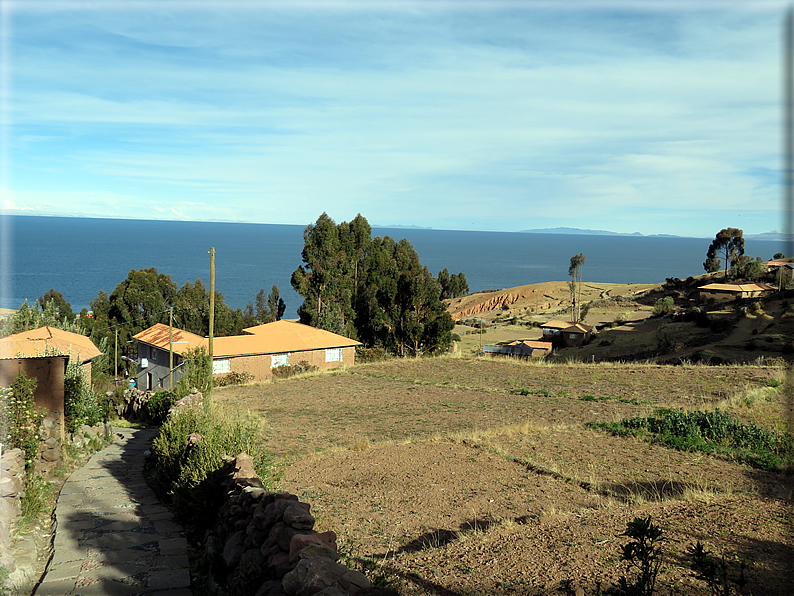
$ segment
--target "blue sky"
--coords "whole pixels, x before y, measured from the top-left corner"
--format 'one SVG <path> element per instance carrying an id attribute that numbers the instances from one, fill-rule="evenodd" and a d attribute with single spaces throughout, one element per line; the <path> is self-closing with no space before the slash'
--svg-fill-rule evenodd
<path id="1" fill-rule="evenodd" d="M 779 212 L 781 34 L 784 2 L 330 2 L 2 1 L 1 204 L 5 213 L 86 215 L 104 217 L 309 224 L 325 211 L 339 222 L 361 213 L 374 225 L 412 225 L 446 229 L 511 231 L 558 226 L 709 237 L 724 227 L 741 227 L 747 235 L 780 229 Z"/>

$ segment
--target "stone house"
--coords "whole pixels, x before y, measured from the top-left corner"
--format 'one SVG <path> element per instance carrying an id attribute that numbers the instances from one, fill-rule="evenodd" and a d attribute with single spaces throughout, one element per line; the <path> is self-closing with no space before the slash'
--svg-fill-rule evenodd
<path id="1" fill-rule="evenodd" d="M 220 375 L 232 372 L 252 374 L 254 382 L 272 379 L 272 369 L 281 366 L 291 366 L 302 362 L 323 369 L 355 364 L 355 348 L 360 342 L 320 329 L 292 321 L 283 320 L 244 329 L 244 334 L 232 336 L 213 338 L 213 374 Z M 173 383 L 177 382 L 182 375 L 183 356 L 186 352 L 200 348 L 208 349 L 208 338 L 161 324 L 157 324 L 134 336 L 138 343 L 138 387 L 145 390 L 170 387 L 171 378 L 170 355 L 173 350 Z"/>

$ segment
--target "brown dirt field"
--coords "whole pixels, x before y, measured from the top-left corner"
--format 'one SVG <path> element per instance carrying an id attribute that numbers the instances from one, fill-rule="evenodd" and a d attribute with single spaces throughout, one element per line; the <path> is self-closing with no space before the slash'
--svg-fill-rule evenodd
<path id="1" fill-rule="evenodd" d="M 781 379 L 781 369 L 748 366 L 674 367 L 631 365 L 548 365 L 469 358 L 399 360 L 355 367 L 344 372 L 215 391 L 214 399 L 222 408 L 262 418 L 267 445 L 283 467 L 281 486 L 311 504 L 320 531 L 334 530 L 350 564 L 360 563 L 374 577 L 390 577 L 402 595 L 570 594 L 579 585 L 590 595 L 627 573 L 626 564 L 619 561 L 621 534 L 633 518 L 648 515 L 667 532 L 660 594 L 708 594 L 683 564 L 686 549 L 698 539 L 729 560 L 747 560 L 749 582 L 745 593 L 790 594 L 792 581 L 791 513 L 792 475 L 761 471 L 720 458 L 671 450 L 634 439 L 620 439 L 583 427 L 586 421 L 607 421 L 648 413 L 660 405 L 693 409 L 731 408 L 743 418 L 771 428 L 783 428 L 790 405 L 782 391 L 770 388 L 770 379 Z"/>

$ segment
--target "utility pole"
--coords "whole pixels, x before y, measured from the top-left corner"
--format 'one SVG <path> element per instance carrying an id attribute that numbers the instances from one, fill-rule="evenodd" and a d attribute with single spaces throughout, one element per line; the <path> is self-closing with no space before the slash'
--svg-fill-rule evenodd
<path id="1" fill-rule="evenodd" d="M 114 381 L 118 379 L 118 330 L 116 327 L 115 334 L 115 347 L 114 351 L 115 367 L 115 377 Z"/>
<path id="2" fill-rule="evenodd" d="M 215 248 L 211 246 L 210 251 L 211 264 L 210 262 L 210 302 L 209 325 L 209 340 L 208 344 L 209 352 L 210 366 L 212 369 L 213 355 L 214 320 L 215 292 Z"/>
<path id="3" fill-rule="evenodd" d="M 173 304 L 169 310 L 169 389 L 172 390 L 174 386 L 173 383 L 173 367 L 174 369 L 173 360 Z"/>

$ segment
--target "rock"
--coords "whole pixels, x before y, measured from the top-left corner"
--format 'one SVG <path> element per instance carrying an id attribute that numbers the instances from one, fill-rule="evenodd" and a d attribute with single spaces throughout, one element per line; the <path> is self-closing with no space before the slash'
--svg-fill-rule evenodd
<path id="1" fill-rule="evenodd" d="M 282 582 L 279 580 L 266 580 L 260 587 L 254 596 L 286 596 L 282 589 Z"/>
<path id="2" fill-rule="evenodd" d="M 300 534 L 293 536 L 290 545 L 289 552 L 291 560 L 297 559 L 298 553 L 310 546 L 316 546 L 324 548 L 330 551 L 337 552 L 336 534 L 331 531 L 318 534 Z M 329 557 L 335 560 L 337 557 Z"/>
<path id="3" fill-rule="evenodd" d="M 246 535 L 243 531 L 236 531 L 226 542 L 223 549 L 223 556 L 224 562 L 228 568 L 232 568 L 239 564 L 240 558 L 245 550 L 244 543 Z"/>
<path id="4" fill-rule="evenodd" d="M 329 559 L 318 558 L 314 559 L 304 559 L 298 562 L 295 568 L 284 576 L 282 583 L 284 591 L 290 596 L 311 596 L 324 589 L 337 583 L 348 570 L 343 566 Z"/>
<path id="5" fill-rule="evenodd" d="M 241 556 L 239 562 L 239 566 L 249 565 L 263 566 L 266 562 L 265 558 L 261 552 L 258 548 L 254 548 L 245 551 Z"/>
<path id="6" fill-rule="evenodd" d="M 297 529 L 312 529 L 316 520 L 309 513 L 309 508 L 308 504 L 298 502 L 287 507 L 283 513 L 283 518 L 284 522 Z"/>
<path id="7" fill-rule="evenodd" d="M 372 585 L 370 581 L 363 573 L 352 570 L 346 570 L 339 582 L 340 587 L 351 594 L 355 594 L 362 589 L 371 587 Z"/>

